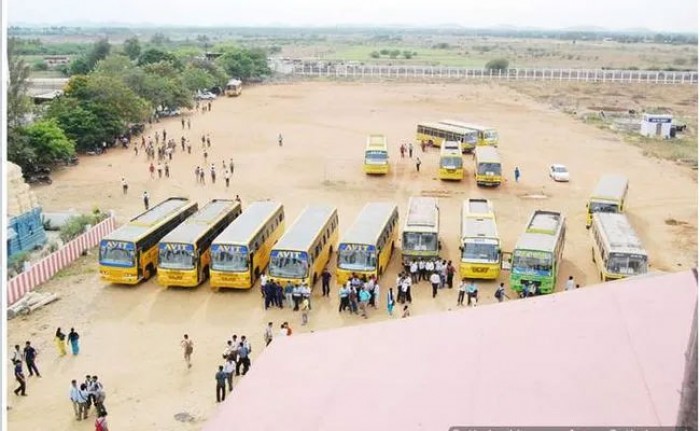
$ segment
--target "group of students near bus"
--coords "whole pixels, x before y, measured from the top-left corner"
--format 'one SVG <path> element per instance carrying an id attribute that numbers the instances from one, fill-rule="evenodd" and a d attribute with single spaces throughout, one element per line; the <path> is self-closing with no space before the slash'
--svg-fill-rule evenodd
<path id="1" fill-rule="evenodd" d="M 352 314 L 361 314 L 365 319 L 368 317 L 367 310 L 370 307 L 377 308 L 377 304 L 379 300 L 380 288 L 375 276 L 371 275 L 369 278 L 365 275 L 358 276 L 357 274 L 353 273 L 348 281 L 340 287 L 339 292 L 340 303 L 338 312 L 342 312 L 347 310 Z"/>

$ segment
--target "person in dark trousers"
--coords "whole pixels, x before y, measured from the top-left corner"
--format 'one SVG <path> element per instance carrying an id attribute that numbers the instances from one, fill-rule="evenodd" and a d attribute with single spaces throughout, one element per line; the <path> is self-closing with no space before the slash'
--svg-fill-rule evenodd
<path id="1" fill-rule="evenodd" d="M 242 341 L 239 345 L 238 352 L 238 361 L 236 367 L 236 374 L 237 376 L 241 375 L 240 369 L 243 365 L 243 370 L 242 375 L 244 375 L 248 372 L 250 365 L 250 360 L 249 356 L 250 352 L 249 349 L 248 344 Z"/>
<path id="2" fill-rule="evenodd" d="M 519 179 L 521 175 L 520 172 L 519 167 L 516 167 L 514 173 L 516 183 L 517 182 L 519 182 Z"/>
<path id="3" fill-rule="evenodd" d="M 421 161 L 419 157 L 417 157 L 416 162 L 416 168 L 417 172 L 420 172 L 420 169 Z"/>
<path id="4" fill-rule="evenodd" d="M 37 377 L 41 377 L 40 373 L 36 365 L 36 360 L 37 352 L 35 348 L 31 346 L 30 341 L 26 341 L 24 349 L 24 354 L 25 360 L 30 377 L 36 374 Z"/>
<path id="5" fill-rule="evenodd" d="M 185 128 L 185 119 L 183 118 L 181 118 L 182 129 L 184 130 Z"/>
<path id="6" fill-rule="evenodd" d="M 330 294 L 330 285 L 331 273 L 327 270 L 329 269 L 325 268 L 322 273 L 322 296 L 329 296 Z"/>
<path id="7" fill-rule="evenodd" d="M 439 285 L 440 285 L 440 277 L 438 273 L 437 272 L 433 272 L 429 279 L 432 286 L 432 297 L 435 298 L 437 294 Z"/>
<path id="8" fill-rule="evenodd" d="M 283 138 L 281 134 L 281 132 L 278 137 L 278 143 L 281 148 L 283 145 Z"/>
<path id="9" fill-rule="evenodd" d="M 14 391 L 15 395 L 26 396 L 26 379 L 22 371 L 22 361 L 15 361 L 14 375 L 19 385 Z"/>
<path id="10" fill-rule="evenodd" d="M 147 191 L 144 191 L 143 195 L 143 199 L 145 210 L 149 210 L 149 195 Z"/>
<path id="11" fill-rule="evenodd" d="M 280 283 L 272 283 L 275 287 L 276 296 L 276 305 L 281 309 L 285 308 L 284 307 L 284 290 Z"/>
<path id="12" fill-rule="evenodd" d="M 215 374 L 216 386 L 216 395 L 217 403 L 225 400 L 226 388 L 227 377 L 223 366 L 219 366 L 219 371 Z"/>
<path id="13" fill-rule="evenodd" d="M 446 279 L 448 287 L 449 289 L 453 288 L 453 282 L 455 270 L 454 266 L 452 265 L 452 261 L 448 261 L 447 266 L 447 275 Z"/>

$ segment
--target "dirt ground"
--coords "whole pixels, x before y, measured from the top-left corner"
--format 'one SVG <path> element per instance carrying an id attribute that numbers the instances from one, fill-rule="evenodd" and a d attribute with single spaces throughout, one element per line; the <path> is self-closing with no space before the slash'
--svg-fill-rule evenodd
<path id="1" fill-rule="evenodd" d="M 193 155 L 175 153 L 171 179 L 150 180 L 145 155 L 135 156 L 132 150 L 113 149 L 106 155 L 81 158 L 79 166 L 56 174 L 53 185 L 34 188 L 46 211 L 114 209 L 121 222 L 142 210 L 141 192 L 148 189 L 153 203 L 173 195 L 188 196 L 203 205 L 211 198 L 241 196 L 244 204 L 263 198 L 282 201 L 290 223 L 309 202 L 327 202 L 338 206 L 341 232 L 348 227 L 366 202 L 384 200 L 398 203 L 402 219 L 410 195 L 440 196 L 442 242 L 446 258 L 458 262 L 460 204 L 468 197 L 483 196 L 493 200 L 505 251 L 513 248 L 533 209 L 561 210 L 566 216 L 568 229 L 559 286 L 570 274 L 584 287 L 599 282 L 591 257 L 591 241 L 584 225 L 586 200 L 601 174 L 620 172 L 631 179 L 627 213 L 649 252 L 653 270 L 677 271 L 697 265 L 697 185 L 695 172 L 666 161 L 649 158 L 611 133 L 592 127 L 512 89 L 494 84 L 447 85 L 302 83 L 246 88 L 241 97 L 215 100 L 212 112 L 191 114 L 192 129 L 183 132 L 193 142 Z M 70 380 L 95 373 L 106 386 L 108 415 L 113 429 L 198 430 L 216 408 L 214 375 L 227 339 L 233 334 L 246 334 L 253 343 L 253 363 L 262 350 L 265 323 L 289 321 L 296 333 L 366 323 L 354 316 L 338 315 L 336 290 L 330 299 L 322 299 L 315 290 L 309 326 L 300 327 L 300 316 L 286 309 L 264 311 L 259 290 L 212 293 L 206 283 L 196 289 L 161 289 L 153 280 L 135 287 L 107 286 L 99 280 L 95 251 L 40 289 L 59 293 L 62 299 L 30 316 L 9 321 L 9 346 L 31 339 L 39 350 L 38 365 L 44 377 L 29 379 L 27 398 L 18 398 L 8 390 L 10 430 L 84 430 L 92 426 L 74 419 L 68 396 Z M 467 178 L 460 183 L 443 183 L 436 178 L 437 150 L 414 153 L 424 161 L 418 174 L 412 160 L 399 158 L 398 144 L 414 139 L 415 123 L 451 117 L 493 125 L 499 130 L 506 183 L 493 190 L 475 187 L 470 156 L 466 156 Z M 220 179 L 215 185 L 195 185 L 194 167 L 202 162 L 199 138 L 209 132 L 213 144 L 209 161 L 218 164 L 233 157 L 236 167 L 229 191 Z M 385 133 L 391 145 L 392 175 L 367 178 L 362 171 L 363 147 L 368 133 Z M 455 310 L 457 290 L 442 290 L 434 301 L 425 282 L 414 289 L 413 314 Z M 81 355 L 59 358 L 52 340 L 57 325 L 67 331 L 73 325 L 81 335 Z M 554 183 L 547 176 L 548 163 L 566 163 L 572 174 L 571 183 Z M 194 367 L 186 369 L 179 343 L 183 333 L 189 333 L 195 342 Z M 179 118 L 162 121 L 147 133 L 165 130 L 178 140 L 182 133 Z M 495 282 L 479 283 L 482 306 L 494 303 Z M 396 255 L 381 285 L 383 293 L 393 284 L 400 260 Z M 383 299 L 379 310 L 373 311 L 369 322 L 388 319 Z M 121 194 L 120 179 L 124 175 L 131 186 L 127 197 Z M 515 165 L 523 172 L 520 184 L 512 181 Z M 547 199 L 528 199 L 527 194 L 545 194 Z M 277 147 L 277 133 L 284 135 L 284 147 Z M 188 413 L 190 420 L 177 421 L 177 413 Z"/>

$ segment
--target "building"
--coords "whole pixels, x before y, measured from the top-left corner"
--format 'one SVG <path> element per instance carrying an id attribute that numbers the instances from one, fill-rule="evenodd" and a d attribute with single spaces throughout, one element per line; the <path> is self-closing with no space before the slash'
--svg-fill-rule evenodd
<path id="1" fill-rule="evenodd" d="M 664 139 L 667 139 L 671 137 L 671 129 L 673 118 L 671 115 L 659 114 L 649 114 L 645 113 L 642 118 L 640 132 L 643 136 L 650 137 L 660 137 Z"/>
<path id="2" fill-rule="evenodd" d="M 332 431 L 381 430 L 447 430 L 454 426 L 627 426 L 674 426 L 677 421 L 685 379 L 686 362 L 697 303 L 697 272 L 688 271 L 627 279 L 555 294 L 428 315 L 286 337 L 276 337 L 254 362 L 252 367 L 202 430 L 208 431 L 239 430 Z"/>
<path id="3" fill-rule="evenodd" d="M 7 242 L 7 253 L 10 258 L 15 254 L 43 246 L 48 241 L 43 225 L 41 209 L 33 192 L 30 191 L 29 186 L 24 181 L 20 167 L 10 162 L 6 163 L 8 207 L 7 208 L 8 223 Z"/>
<path id="4" fill-rule="evenodd" d="M 66 65 L 70 63 L 70 56 L 64 55 L 45 55 L 44 58 L 44 63 L 49 67 L 53 67 L 62 65 Z"/>

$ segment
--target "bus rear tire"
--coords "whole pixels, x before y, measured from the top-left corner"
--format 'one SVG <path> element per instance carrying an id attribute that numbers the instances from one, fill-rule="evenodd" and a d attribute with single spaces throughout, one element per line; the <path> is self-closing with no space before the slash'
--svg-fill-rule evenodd
<path id="1" fill-rule="evenodd" d="M 253 283 L 258 280 L 260 276 L 260 272 L 259 268 L 255 268 L 254 273 L 254 278 Z"/>

